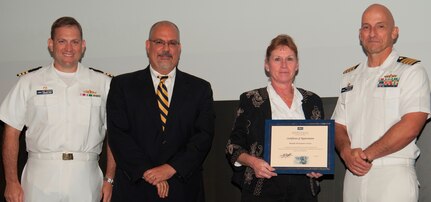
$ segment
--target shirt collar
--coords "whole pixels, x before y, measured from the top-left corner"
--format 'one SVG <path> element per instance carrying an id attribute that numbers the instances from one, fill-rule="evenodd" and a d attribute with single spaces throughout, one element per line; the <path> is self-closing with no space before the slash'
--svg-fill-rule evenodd
<path id="1" fill-rule="evenodd" d="M 158 81 L 160 76 L 168 76 L 168 79 L 172 79 L 174 78 L 176 74 L 176 68 L 177 70 L 176 66 L 172 71 L 167 74 L 169 75 L 163 75 L 154 70 L 154 69 L 150 64 L 150 70 L 151 76 L 153 80 L 154 81 Z"/>
<path id="2" fill-rule="evenodd" d="M 298 107 L 301 107 L 302 109 L 302 103 L 303 97 L 299 90 L 296 88 L 294 84 L 292 84 L 293 89 L 294 91 L 294 95 L 291 107 L 291 109 Z M 272 82 L 268 82 L 267 90 L 271 92 L 269 92 L 270 98 L 270 99 L 274 99 L 276 98 L 272 97 L 276 95 L 278 98 L 276 99 L 280 99 L 282 101 L 281 97 L 279 96 L 273 87 L 271 83 Z"/>
<path id="3" fill-rule="evenodd" d="M 395 48 L 393 48 L 392 51 L 381 65 L 377 67 L 374 68 L 377 69 L 384 69 L 388 67 L 392 66 L 392 64 L 399 56 L 399 55 Z M 367 59 L 364 63 L 366 68 L 368 68 L 368 61 Z"/>
<path id="4" fill-rule="evenodd" d="M 271 106 L 272 119 L 305 119 L 305 116 L 302 107 L 302 103 L 303 97 L 302 95 L 297 88 L 293 85 L 292 86 L 294 90 L 294 95 L 291 107 L 289 108 L 287 105 L 277 93 L 270 83 L 269 83 L 267 88 L 268 90 L 269 98 Z"/>
<path id="5" fill-rule="evenodd" d="M 89 72 L 84 70 L 85 69 L 83 65 L 80 63 L 78 63 L 77 71 L 76 72 L 75 76 L 78 81 L 81 80 L 89 80 Z M 54 63 L 51 63 L 49 71 L 49 76 L 51 79 L 55 79 L 55 78 L 59 79 L 59 75 L 56 72 L 56 70 L 54 66 Z"/>

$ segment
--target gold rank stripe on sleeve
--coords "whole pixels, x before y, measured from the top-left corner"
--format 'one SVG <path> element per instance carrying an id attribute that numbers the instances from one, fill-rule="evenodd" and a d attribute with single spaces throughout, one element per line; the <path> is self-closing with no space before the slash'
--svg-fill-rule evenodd
<path id="1" fill-rule="evenodd" d="M 358 64 L 354 66 L 346 69 L 347 70 L 344 70 L 343 74 L 349 73 L 350 72 L 356 69 L 359 65 L 360 64 Z"/>
<path id="2" fill-rule="evenodd" d="M 41 66 L 35 68 L 22 72 L 17 74 L 17 75 L 15 76 L 20 77 L 29 73 L 37 70 L 43 67 Z"/>
<path id="3" fill-rule="evenodd" d="M 412 65 L 416 64 L 417 63 L 421 61 L 416 59 L 415 59 L 402 56 L 400 56 L 397 61 L 398 62 L 405 64 Z"/>
<path id="4" fill-rule="evenodd" d="M 110 77 L 114 77 L 114 75 L 109 73 L 104 72 L 100 70 L 90 67 L 88 68 L 96 72 L 104 74 Z"/>

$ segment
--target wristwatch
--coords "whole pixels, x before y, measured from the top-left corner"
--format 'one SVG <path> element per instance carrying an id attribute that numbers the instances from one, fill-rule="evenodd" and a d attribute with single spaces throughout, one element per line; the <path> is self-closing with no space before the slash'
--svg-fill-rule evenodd
<path id="1" fill-rule="evenodd" d="M 114 184 L 114 180 L 113 179 L 108 177 L 104 177 L 104 179 L 103 180 L 111 184 L 112 186 Z"/>
<path id="2" fill-rule="evenodd" d="M 367 158 L 365 158 L 364 161 L 370 164 L 374 161 Z"/>

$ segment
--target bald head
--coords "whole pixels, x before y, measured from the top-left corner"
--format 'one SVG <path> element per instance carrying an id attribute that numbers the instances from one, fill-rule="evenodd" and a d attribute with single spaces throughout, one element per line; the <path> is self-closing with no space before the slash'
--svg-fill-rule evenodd
<path id="1" fill-rule="evenodd" d="M 392 14 L 388 8 L 383 5 L 379 4 L 372 4 L 363 12 L 362 19 L 362 23 L 364 23 L 364 21 L 367 17 L 372 16 L 379 16 L 383 19 L 391 26 L 395 26 L 395 22 L 393 17 Z"/>
<path id="2" fill-rule="evenodd" d="M 150 28 L 149 38 L 150 40 L 153 36 L 153 34 L 154 30 L 160 26 L 168 26 L 173 27 L 176 31 L 177 36 L 178 34 L 178 39 L 179 41 L 179 37 L 180 33 L 178 28 L 173 22 L 167 21 L 159 21 L 152 25 L 151 30 Z"/>

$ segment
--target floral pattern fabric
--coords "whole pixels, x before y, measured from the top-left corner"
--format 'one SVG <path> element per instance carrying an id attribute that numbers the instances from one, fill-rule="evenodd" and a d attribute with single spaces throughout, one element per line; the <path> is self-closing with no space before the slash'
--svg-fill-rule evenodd
<path id="1" fill-rule="evenodd" d="M 226 155 L 234 170 L 234 176 L 232 177 L 232 181 L 243 189 L 247 189 L 252 191 L 254 195 L 259 196 L 263 187 L 265 184 L 265 179 L 261 178 L 256 178 L 254 171 L 251 167 L 245 166 L 239 166 L 235 165 L 239 156 L 243 153 L 247 153 L 252 156 L 259 158 L 263 158 L 264 132 L 265 119 L 271 119 L 271 108 L 268 93 L 266 87 L 245 92 L 241 95 L 239 105 L 231 134 L 226 147 Z M 323 105 L 320 97 L 313 93 L 300 88 L 298 88 L 303 97 L 302 104 L 302 108 L 306 119 L 313 119 L 315 120 L 324 118 Z M 311 186 L 314 194 L 313 186 Z"/>

